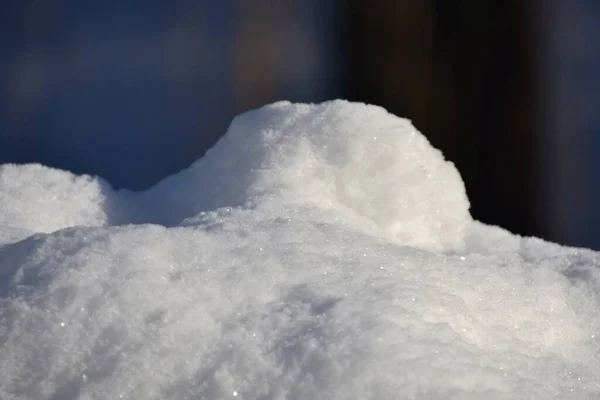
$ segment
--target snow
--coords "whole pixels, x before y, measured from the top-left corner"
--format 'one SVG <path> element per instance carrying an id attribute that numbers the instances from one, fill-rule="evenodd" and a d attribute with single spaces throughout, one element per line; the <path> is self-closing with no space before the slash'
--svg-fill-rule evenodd
<path id="1" fill-rule="evenodd" d="M 0 165 L 0 204 L 2 208 L 0 215 L 0 226 L 4 225 L 9 227 L 47 233 L 75 225 L 89 225 L 98 226 L 107 224 L 105 208 L 106 196 L 103 192 L 110 189 L 107 185 L 99 180 L 85 176 L 76 176 L 64 171 L 47 168 L 38 164 L 20 165 Z"/>
<path id="2" fill-rule="evenodd" d="M 338 101 L 314 105 L 278 103 L 238 116 L 218 144 L 193 166 L 142 193 L 112 190 L 104 181 L 36 165 L 0 166 L 0 399 L 390 399 L 405 398 L 452 399 L 580 399 L 600 397 L 600 308 L 597 299 L 600 288 L 600 254 L 588 250 L 563 247 L 532 238 L 522 238 L 472 220 L 462 180 L 456 170 L 410 123 L 378 107 Z"/>

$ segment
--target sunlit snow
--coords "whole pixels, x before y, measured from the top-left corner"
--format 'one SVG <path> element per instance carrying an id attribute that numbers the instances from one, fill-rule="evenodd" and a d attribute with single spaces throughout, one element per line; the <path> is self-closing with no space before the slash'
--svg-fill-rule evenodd
<path id="1" fill-rule="evenodd" d="M 517 236 L 472 220 L 464 187 L 457 170 L 406 120 L 397 118 L 379 107 L 338 101 L 314 105 L 278 103 L 238 116 L 219 143 L 189 169 L 163 181 L 145 193 L 114 192 L 105 181 L 35 165 L 0 165 L 0 400 L 25 399 L 522 399 L 588 399 L 600 397 L 600 254 L 587 250 L 569 248 Z"/>

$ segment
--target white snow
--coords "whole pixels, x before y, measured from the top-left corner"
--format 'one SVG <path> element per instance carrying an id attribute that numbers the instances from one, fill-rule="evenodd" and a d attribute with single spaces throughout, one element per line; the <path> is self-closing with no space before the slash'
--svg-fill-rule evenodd
<path id="1" fill-rule="evenodd" d="M 6 226 L 14 228 L 26 229 L 37 232 L 51 232 L 60 229 L 77 225 L 105 225 L 107 221 L 105 209 L 107 196 L 103 193 L 111 188 L 106 184 L 97 179 L 84 176 L 75 176 L 68 172 L 47 168 L 39 164 L 19 165 L 8 164 L 0 166 L 0 226 Z"/>
<path id="2" fill-rule="evenodd" d="M 408 122 L 373 106 L 337 101 L 316 105 L 278 103 L 238 116 L 220 142 L 189 169 L 167 179 L 145 193 L 114 192 L 102 181 L 33 165 L 0 167 L 0 399 L 7 399 L 412 399 L 583 399 L 600 397 L 600 309 L 597 298 L 600 290 L 600 254 L 588 250 L 568 248 L 518 236 L 471 220 L 464 186 L 455 168 Z"/>

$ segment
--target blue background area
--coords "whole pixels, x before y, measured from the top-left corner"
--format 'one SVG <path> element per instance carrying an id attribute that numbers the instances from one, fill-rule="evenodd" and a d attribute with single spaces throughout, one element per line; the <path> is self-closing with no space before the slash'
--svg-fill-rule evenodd
<path id="1" fill-rule="evenodd" d="M 0 121 L 0 160 L 16 162 L 38 162 L 78 172 L 98 174 L 108 179 L 115 187 L 144 188 L 163 177 L 185 167 L 199 156 L 197 149 L 210 146 L 226 127 L 233 112 L 231 103 L 230 74 L 232 8 L 225 1 L 179 2 L 174 8 L 161 1 L 79 1 L 52 5 L 52 15 L 44 15 L 47 10 L 34 2 L 24 3 L 3 16 L 1 22 L 13 24 L 9 35 L 3 35 L 5 64 L 10 85 L 22 85 L 12 89 L 13 98 L 2 96 L 4 112 Z M 185 12 L 200 14 L 192 21 L 185 21 Z M 176 38 L 178 34 L 191 38 L 183 43 Z M 34 18 L 29 26 L 22 18 Z"/>

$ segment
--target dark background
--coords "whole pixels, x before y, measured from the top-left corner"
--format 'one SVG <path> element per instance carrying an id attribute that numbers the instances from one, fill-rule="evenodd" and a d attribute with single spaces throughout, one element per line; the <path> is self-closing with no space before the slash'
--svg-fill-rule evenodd
<path id="1" fill-rule="evenodd" d="M 594 0 L 502 1 L 398 0 L 383 1 L 349 0 L 117 0 L 91 1 L 12 0 L 0 3 L 0 163 L 36 162 L 77 172 L 101 175 L 116 188 L 144 189 L 194 162 L 224 133 L 233 115 L 279 99 L 318 102 L 336 97 L 377 104 L 411 120 L 457 166 L 465 182 L 475 218 L 524 235 L 534 235 L 563 243 L 600 249 L 599 175 L 600 171 L 600 4 Z"/>

